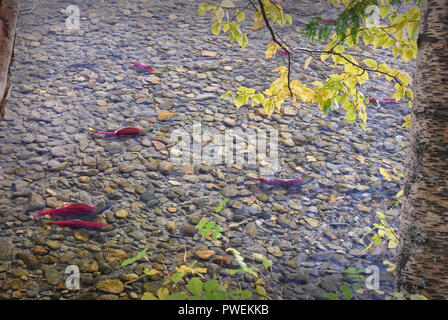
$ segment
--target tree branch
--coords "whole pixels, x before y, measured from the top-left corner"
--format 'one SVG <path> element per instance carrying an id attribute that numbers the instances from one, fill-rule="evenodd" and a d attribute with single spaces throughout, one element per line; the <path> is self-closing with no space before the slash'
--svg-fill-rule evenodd
<path id="1" fill-rule="evenodd" d="M 288 83 L 287 83 L 289 91 L 290 91 L 290 95 L 293 96 L 293 94 L 290 85 L 290 81 L 291 61 L 291 53 L 287 47 L 277 40 L 275 33 L 272 28 L 269 22 L 262 0 L 258 0 L 258 2 L 260 6 L 260 10 L 263 17 L 263 19 L 271 35 L 273 42 L 277 44 L 287 53 L 288 57 L 288 76 L 287 74 L 288 79 Z"/>

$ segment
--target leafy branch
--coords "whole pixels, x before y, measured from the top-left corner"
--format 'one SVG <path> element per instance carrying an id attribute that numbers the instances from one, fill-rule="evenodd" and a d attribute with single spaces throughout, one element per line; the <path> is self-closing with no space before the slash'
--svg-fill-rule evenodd
<path id="1" fill-rule="evenodd" d="M 290 92 L 290 96 L 294 96 L 290 85 L 291 61 L 291 53 L 287 47 L 277 40 L 276 35 L 271 26 L 268 18 L 266 14 L 265 7 L 264 8 L 263 0 L 258 0 L 258 1 L 260 8 L 261 13 L 263 17 L 263 19 L 271 35 L 273 42 L 277 44 L 287 53 L 288 59 L 288 65 L 287 82 L 288 88 Z"/>

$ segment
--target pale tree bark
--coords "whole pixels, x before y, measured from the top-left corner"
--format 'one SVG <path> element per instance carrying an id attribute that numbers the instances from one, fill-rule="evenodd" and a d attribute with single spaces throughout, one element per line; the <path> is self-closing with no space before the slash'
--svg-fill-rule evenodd
<path id="1" fill-rule="evenodd" d="M 8 84 L 8 77 L 9 69 L 12 59 L 16 28 L 19 14 L 19 0 L 0 0 L 0 118 L 4 117 L 5 107 L 9 94 L 10 88 L 10 84 Z"/>
<path id="2" fill-rule="evenodd" d="M 414 89 L 415 97 L 412 112 L 410 135 L 410 148 L 407 156 L 404 187 L 404 197 L 400 221 L 400 242 L 398 251 L 396 288 L 406 295 L 418 293 L 430 299 L 448 299 L 448 0 L 421 0 L 420 32 L 418 42 L 417 70 L 414 78 Z"/>

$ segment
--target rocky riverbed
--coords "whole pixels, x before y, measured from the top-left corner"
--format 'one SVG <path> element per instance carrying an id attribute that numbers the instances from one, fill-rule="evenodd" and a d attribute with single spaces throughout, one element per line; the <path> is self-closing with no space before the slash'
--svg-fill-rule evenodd
<path id="1" fill-rule="evenodd" d="M 334 110 L 326 116 L 313 104 L 287 103 L 268 118 L 260 108 L 245 106 L 237 109 L 220 95 L 241 85 L 264 90 L 276 75 L 271 70 L 286 63 L 286 58 L 278 56 L 268 61 L 264 60 L 265 45 L 270 42 L 268 30 L 248 31 L 249 44 L 244 50 L 223 36 L 215 37 L 210 30 L 210 17 L 198 17 L 197 6 L 201 1 L 53 1 L 40 4 L 32 12 L 23 14 L 20 19 L 12 69 L 12 90 L 5 117 L 0 123 L 0 299 L 139 299 L 144 291 L 156 292 L 163 280 L 157 276 L 126 283 L 137 278 L 149 264 L 143 260 L 123 268 L 118 267 L 123 260 L 146 248 L 148 259 L 156 269 L 174 271 L 176 266 L 195 260 L 212 275 L 224 256 L 225 242 L 204 240 L 194 227 L 202 217 L 217 221 L 225 230 L 230 222 L 242 223 L 230 231 L 229 246 L 237 250 L 252 264 L 252 253 L 261 253 L 274 262 L 269 286 L 284 299 L 321 299 L 325 292 L 336 292 L 340 285 L 351 281 L 343 271 L 350 267 L 362 269 L 374 264 L 380 271 L 380 290 L 392 293 L 394 277 L 383 264 L 384 260 L 394 260 L 394 252 L 383 245 L 365 253 L 362 238 L 376 220 L 375 210 L 388 211 L 401 187 L 398 181 L 385 181 L 378 168 L 402 170 L 408 134 L 401 126 L 409 109 L 406 104 L 369 107 L 367 131 L 345 121 L 343 110 Z M 285 178 L 314 177 L 312 182 L 298 189 L 258 186 L 249 176 L 259 176 L 258 167 L 238 164 L 173 163 L 170 154 L 176 142 L 170 138 L 173 130 L 190 130 L 194 123 L 223 132 L 232 129 L 276 128 L 279 136 L 278 157 L 282 168 L 276 175 Z M 46 225 L 43 219 L 36 220 L 29 213 L 60 206 L 64 202 L 110 203 L 112 208 L 97 219 L 109 225 L 101 231 L 72 229 Z M 283 1 L 293 17 L 305 20 L 312 14 L 334 19 L 339 9 L 302 0 L 300 7 L 292 1 Z M 293 58 L 293 77 L 306 82 L 323 79 L 331 70 L 313 59 L 306 72 L 302 67 L 307 55 L 297 53 Z M 136 138 L 107 139 L 89 133 L 89 127 L 109 132 L 127 126 L 150 128 L 149 134 Z M 373 77 L 363 90 L 368 97 L 389 98 L 395 87 L 382 77 Z M 300 26 L 292 25 L 280 31 L 292 46 L 315 48 L 300 35 Z M 80 290 L 69 290 L 65 287 L 66 267 L 77 265 L 81 273 Z M 367 48 L 368 55 L 412 72 L 413 66 L 394 61 L 391 53 Z M 80 9 L 80 29 L 66 29 L 67 9 L 70 4 Z M 253 278 L 243 275 L 229 276 L 223 271 L 223 281 L 253 290 Z M 161 73 L 147 73 L 132 66 L 130 60 L 149 64 Z M 356 298 L 385 299 L 383 295 L 366 290 Z M 217 214 L 215 209 L 224 198 L 230 198 L 225 208 Z M 238 268 L 236 261 L 230 257 L 230 265 L 223 268 Z M 22 1 L 22 8 L 32 7 L 33 1 Z M 400 210 L 396 208 L 387 212 L 396 218 Z M 196 252 L 213 250 L 209 258 Z"/>

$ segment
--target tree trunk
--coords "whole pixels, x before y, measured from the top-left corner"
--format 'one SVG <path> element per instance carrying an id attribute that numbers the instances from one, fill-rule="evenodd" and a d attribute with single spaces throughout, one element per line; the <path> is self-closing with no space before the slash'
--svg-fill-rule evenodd
<path id="1" fill-rule="evenodd" d="M 12 59 L 14 43 L 19 11 L 19 0 L 0 0 L 0 117 L 4 118 L 5 107 L 9 94 L 10 86 L 8 83 L 8 77 L 9 69 Z"/>
<path id="2" fill-rule="evenodd" d="M 418 293 L 430 299 L 448 299 L 448 35 L 448 0 L 422 0 L 421 5 L 420 32 L 417 42 L 418 46 L 417 68 L 414 80 L 414 89 L 415 97 L 412 112 L 410 135 L 410 148 L 407 156 L 404 187 L 404 197 L 400 221 L 400 242 L 398 251 L 396 288 L 406 295 Z"/>

